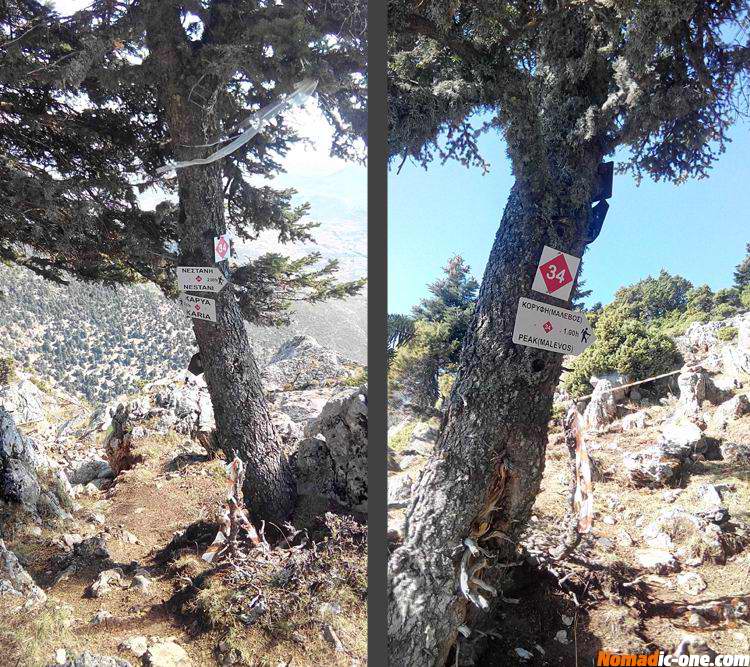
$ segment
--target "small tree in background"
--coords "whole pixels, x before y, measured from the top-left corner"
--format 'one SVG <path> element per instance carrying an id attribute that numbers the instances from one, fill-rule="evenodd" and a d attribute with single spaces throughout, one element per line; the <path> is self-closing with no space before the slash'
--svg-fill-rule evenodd
<path id="1" fill-rule="evenodd" d="M 65 19 L 35 0 L 5 3 L 0 23 L 0 257 L 63 284 L 69 275 L 110 284 L 152 281 L 173 297 L 176 293 L 175 265 L 214 266 L 213 238 L 228 231 L 227 216 L 237 237 L 250 242 L 264 231 L 274 231 L 282 243 L 310 241 L 313 225 L 305 220 L 308 207 L 291 205 L 294 192 L 258 184 L 258 179 L 279 173 L 281 160 L 299 137 L 283 115 L 270 122 L 249 142 L 218 162 L 178 170 L 175 177 L 159 178 L 155 171 L 166 163 L 207 157 L 256 110 L 291 92 L 295 83 L 307 77 L 318 80 L 317 101 L 334 130 L 332 154 L 352 158 L 366 126 L 365 93 L 366 15 L 364 3 L 323 0 L 278 3 L 243 0 L 150 0 L 113 2 L 101 0 Z M 357 293 L 363 282 L 335 283 L 336 262 L 320 264 L 316 255 L 294 260 L 273 253 L 232 271 L 220 264 L 231 285 L 216 296 L 218 323 L 192 320 L 215 413 L 219 443 L 227 453 L 234 452 L 247 464 L 245 496 L 252 519 L 282 523 L 295 506 L 296 483 L 270 418 L 257 365 L 251 352 L 243 318 L 262 325 L 284 323 L 293 300 L 317 301 Z M 163 200 L 153 211 L 143 208 L 137 192 L 153 184 Z"/>
<path id="2" fill-rule="evenodd" d="M 392 388 L 404 391 L 412 403 L 424 409 L 433 408 L 440 395 L 439 384 L 439 374 L 443 371 L 453 371 L 473 312 L 478 284 L 470 273 L 470 268 L 458 254 L 450 258 L 443 270 L 445 276 L 428 285 L 428 290 L 434 296 L 422 299 L 412 312 L 416 325 L 413 338 L 396 350 L 389 371 L 389 380 Z"/>
<path id="3" fill-rule="evenodd" d="M 398 348 L 389 367 L 389 387 L 391 391 L 403 392 L 409 403 L 420 409 L 428 411 L 434 407 L 439 395 L 438 375 L 447 353 L 459 346 L 457 342 L 451 340 L 449 324 L 442 322 L 430 322 L 423 320 L 416 320 L 414 336 L 408 343 Z"/>
<path id="4" fill-rule="evenodd" d="M 734 287 L 741 291 L 749 287 L 750 287 L 750 242 L 746 246 L 746 255 L 743 259 L 737 266 L 734 273 Z"/>
<path id="5" fill-rule="evenodd" d="M 392 360 L 398 348 L 408 342 L 414 337 L 415 329 L 415 322 L 411 317 L 401 314 L 388 314 L 387 319 L 387 339 L 388 357 L 389 365 Z"/>

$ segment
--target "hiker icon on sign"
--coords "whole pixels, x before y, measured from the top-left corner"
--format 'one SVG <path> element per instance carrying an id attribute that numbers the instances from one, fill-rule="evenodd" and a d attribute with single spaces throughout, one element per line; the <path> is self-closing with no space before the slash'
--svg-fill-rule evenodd
<path id="1" fill-rule="evenodd" d="M 581 337 L 582 343 L 586 343 L 590 335 L 588 328 L 584 328 L 581 333 Z"/>

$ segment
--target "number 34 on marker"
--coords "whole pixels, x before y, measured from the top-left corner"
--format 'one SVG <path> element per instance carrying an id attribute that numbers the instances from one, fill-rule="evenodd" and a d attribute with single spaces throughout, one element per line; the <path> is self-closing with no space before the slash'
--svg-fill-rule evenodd
<path id="1" fill-rule="evenodd" d="M 570 296 L 580 264 L 581 259 L 545 245 L 537 268 L 532 286 L 533 290 L 565 301 L 569 300 Z"/>

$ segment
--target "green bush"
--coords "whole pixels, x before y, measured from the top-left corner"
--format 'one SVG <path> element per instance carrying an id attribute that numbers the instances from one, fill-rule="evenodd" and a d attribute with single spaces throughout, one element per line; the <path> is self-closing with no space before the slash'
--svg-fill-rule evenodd
<path id="1" fill-rule="evenodd" d="M 717 332 L 717 338 L 722 341 L 730 341 L 736 339 L 738 332 L 736 327 L 729 326 L 721 329 Z"/>
<path id="2" fill-rule="evenodd" d="M 415 334 L 409 342 L 398 347 L 389 368 L 389 391 L 403 391 L 409 396 L 412 403 L 420 408 L 433 408 L 439 397 L 438 373 L 449 353 L 459 342 L 451 339 L 450 325 L 445 322 L 430 322 L 419 319 L 415 324 Z"/>
<path id="3" fill-rule="evenodd" d="M 11 357 L 0 358 L 0 387 L 11 383 L 15 377 L 15 360 Z"/>
<path id="4" fill-rule="evenodd" d="M 368 378 L 367 367 L 360 367 L 351 375 L 346 377 L 342 383 L 346 386 L 355 387 L 359 387 L 364 385 L 368 383 Z"/>
<path id="5" fill-rule="evenodd" d="M 615 371 L 626 375 L 636 380 L 672 370 L 681 364 L 682 360 L 673 340 L 656 326 L 647 324 L 628 315 L 628 309 L 616 307 L 607 307 L 599 318 L 595 331 L 597 339 L 595 344 L 589 348 L 574 361 L 572 372 L 565 377 L 565 388 L 574 397 L 590 393 L 592 389 L 589 379 L 593 375 L 600 375 Z"/>

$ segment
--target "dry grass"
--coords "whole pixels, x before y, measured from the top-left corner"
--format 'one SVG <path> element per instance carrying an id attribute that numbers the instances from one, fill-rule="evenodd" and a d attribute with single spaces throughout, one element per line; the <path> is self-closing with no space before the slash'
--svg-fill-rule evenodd
<path id="1" fill-rule="evenodd" d="M 219 638 L 224 653 L 231 651 L 235 659 L 243 658 L 246 664 L 276 664 L 293 656 L 299 664 L 348 665 L 352 658 L 366 661 L 367 647 L 366 622 L 366 530 L 348 518 L 328 514 L 320 535 L 302 550 L 290 550 L 279 545 L 266 557 L 261 556 L 243 566 L 251 575 L 247 576 L 231 567 L 219 567 L 198 573 L 173 598 L 172 603 L 182 616 L 194 619 L 193 630 L 200 633 L 212 630 Z M 332 626 L 346 648 L 346 653 L 339 653 L 322 637 L 326 623 Z M 190 557 L 181 556 L 172 566 L 185 572 L 197 570 Z M 259 595 L 266 612 L 249 622 Z M 249 656 L 263 656 L 261 663 L 251 663 Z"/>
<path id="2" fill-rule="evenodd" d="M 391 449 L 397 452 L 401 451 L 407 447 L 411 440 L 414 430 L 418 423 L 418 420 L 413 420 L 403 427 L 400 431 L 390 438 L 388 444 Z"/>
<path id="3" fill-rule="evenodd" d="M 0 614 L 0 655 L 4 656 L 2 664 L 13 665 L 20 667 L 46 667 L 53 662 L 55 650 L 65 648 L 72 652 L 81 649 L 81 642 L 71 628 L 73 619 L 71 608 L 49 599 L 43 609 L 35 613 L 24 612 Z"/>

